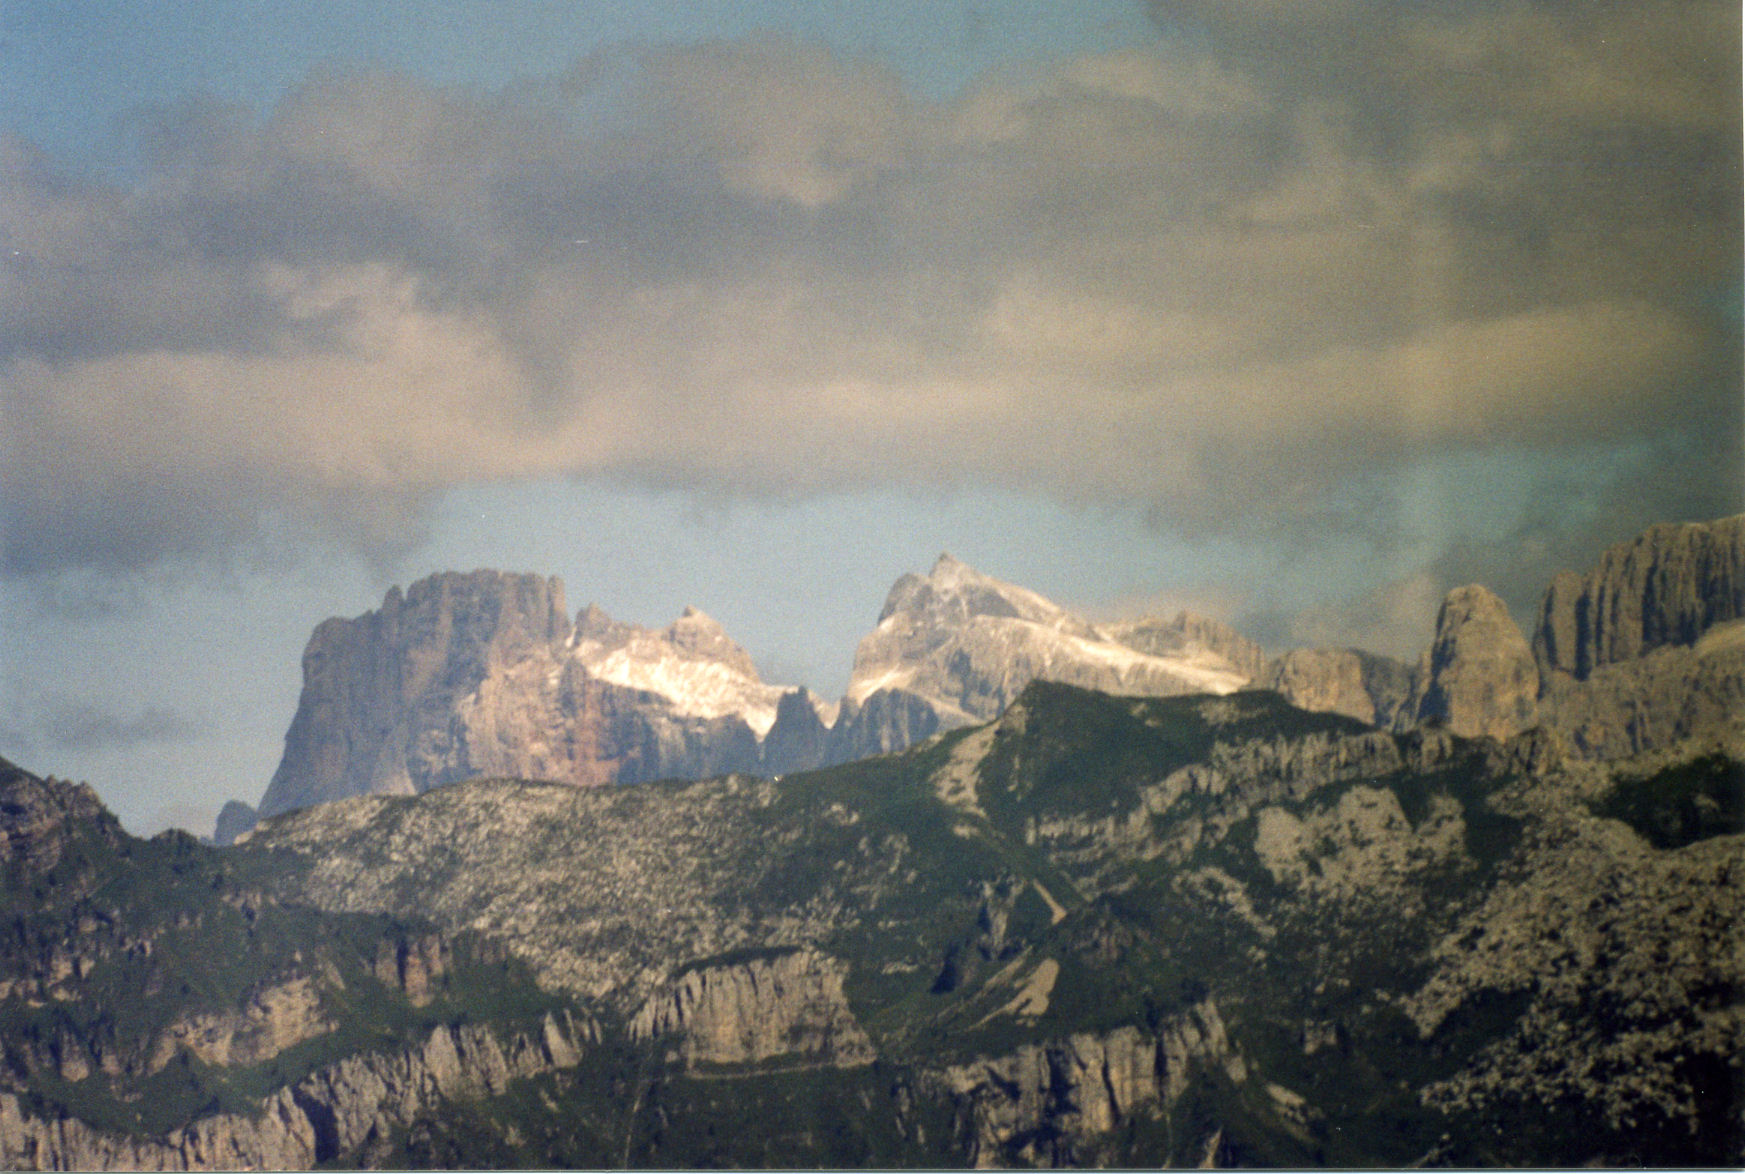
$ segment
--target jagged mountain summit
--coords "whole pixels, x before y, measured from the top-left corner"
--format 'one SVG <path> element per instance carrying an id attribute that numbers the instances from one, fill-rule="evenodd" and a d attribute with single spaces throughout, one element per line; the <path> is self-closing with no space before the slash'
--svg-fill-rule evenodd
<path id="1" fill-rule="evenodd" d="M 483 773 L 545 778 L 581 785 L 642 781 L 670 775 L 698 776 L 757 767 L 759 737 L 773 725 L 783 689 L 763 683 L 749 657 L 712 619 L 692 608 L 661 632 L 615 621 L 591 605 L 569 621 L 560 579 L 479 571 L 433 575 L 402 593 L 392 588 L 379 609 L 352 620 L 330 619 L 316 629 L 304 657 L 304 688 L 282 760 L 259 807 L 263 815 L 360 794 L 413 794 Z"/>
<path id="2" fill-rule="evenodd" d="M 318 625 L 304 654 L 304 688 L 280 764 L 259 806 L 262 817 L 359 794 L 412 794 L 478 775 L 536 777 L 585 786 L 737 772 L 776 775 L 897 751 L 939 733 L 992 717 L 1037 678 L 1141 697 L 1227 692 L 1259 683 L 1279 688 L 1300 704 L 1375 720 L 1398 702 L 1376 698 L 1404 688 L 1374 685 L 1406 671 L 1380 658 L 1346 652 L 1273 665 L 1260 648 L 1220 623 L 1188 614 L 1097 625 L 1024 588 L 985 576 L 946 554 L 927 576 L 905 575 L 892 587 L 876 628 L 861 641 L 847 696 L 833 705 L 798 687 L 764 683 L 749 656 L 714 620 L 692 607 L 663 631 L 616 621 L 591 604 L 569 621 L 559 579 L 491 571 L 438 574 L 387 594 L 379 610 Z M 232 809 L 218 840 L 228 844 L 246 824 L 241 809 Z"/>
<path id="3" fill-rule="evenodd" d="M 1565 574 L 1549 587 L 1530 641 L 1493 592 L 1472 584 L 1445 599 L 1431 645 L 1415 668 L 1356 649 L 1295 649 L 1275 658 L 1222 623 L 1189 614 L 1096 624 L 1031 591 L 986 575 L 945 554 L 926 575 L 905 574 L 892 586 L 875 627 L 860 641 L 847 694 L 833 705 L 802 688 L 765 683 L 747 654 L 714 620 L 692 608 L 663 631 L 619 623 L 591 605 L 569 621 L 559 580 L 486 571 L 436 575 L 387 595 L 380 610 L 318 626 L 304 655 L 304 690 L 280 765 L 259 807 L 263 816 L 359 794 L 414 794 L 479 775 L 526 776 L 585 786 L 739 772 L 771 776 L 895 752 L 947 731 L 994 717 L 1034 679 L 1141 697 L 1272 688 L 1296 706 L 1400 730 L 1436 723 L 1464 736 L 1506 737 L 1541 723 L 1585 756 L 1616 758 L 1666 745 L 1745 713 L 1745 517 L 1658 527 L 1612 549 L 1586 575 Z M 224 830 L 232 836 L 247 815 L 233 810 Z"/>
<path id="4" fill-rule="evenodd" d="M 1535 725 L 1554 731 L 1576 754 L 1599 759 L 1622 757 L 1668 746 L 1704 732 L 1745 732 L 1745 514 L 1711 522 L 1657 525 L 1608 549 L 1588 572 L 1557 575 L 1543 598 L 1530 643 L 1494 594 L 1479 586 L 1458 587 L 1442 604 L 1433 642 L 1420 661 L 1411 692 L 1394 721 L 1398 729 L 1435 722 L 1461 735 L 1505 738 Z"/>
<path id="5" fill-rule="evenodd" d="M 1190 693 L 1227 694 L 1250 683 L 1250 675 L 1234 660 L 1206 644 L 1185 638 L 1169 651 L 1141 650 L 1121 639 L 1121 629 L 1091 624 L 1035 593 L 979 573 L 945 553 L 926 577 L 905 574 L 891 589 L 875 630 L 860 642 L 845 701 L 859 707 L 880 690 L 902 691 L 926 699 L 946 727 L 990 719 L 1004 709 L 1032 680 L 1043 679 L 1128 695 L 1166 696 Z M 1228 632 L 1225 644 L 1238 645 L 1240 638 Z"/>

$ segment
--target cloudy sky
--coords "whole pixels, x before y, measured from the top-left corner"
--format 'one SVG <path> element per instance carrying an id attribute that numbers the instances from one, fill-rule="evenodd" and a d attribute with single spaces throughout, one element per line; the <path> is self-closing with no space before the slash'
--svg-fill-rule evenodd
<path id="1" fill-rule="evenodd" d="M 438 569 L 490 566 L 563 575 L 571 602 L 659 626 L 693 603 L 722 620 L 772 679 L 836 693 L 892 579 L 945 551 L 1097 616 L 1194 607 L 1274 645 L 1339 642 L 1414 657 L 1449 586 L 1486 581 L 1527 620 L 1548 577 L 1653 522 L 1738 512 L 1741 431 L 1740 10 L 1732 0 L 1384 0 L 926 3 L 155 3 L 0 1 L 0 753 L 36 771 L 89 780 L 135 831 L 178 823 L 204 831 L 225 797 L 259 798 L 295 707 L 301 646 L 319 619 L 373 608 L 387 587 Z"/>

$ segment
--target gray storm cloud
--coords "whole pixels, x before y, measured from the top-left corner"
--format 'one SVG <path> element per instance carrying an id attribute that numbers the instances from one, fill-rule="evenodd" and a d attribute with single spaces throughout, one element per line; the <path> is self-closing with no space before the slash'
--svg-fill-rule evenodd
<path id="1" fill-rule="evenodd" d="M 263 119 L 205 100 L 137 114 L 138 174 L 124 185 L 81 179 L 30 143 L 0 144 L 0 487 L 6 571 L 137 567 L 296 534 L 372 547 L 414 541 L 423 505 L 459 483 L 574 474 L 711 493 L 786 496 L 864 487 L 993 484 L 1084 502 L 1134 503 L 1172 529 L 1319 525 L 1359 483 L 1464 451 L 1584 452 L 1636 509 L 1737 509 L 1740 214 L 1737 10 L 1720 3 L 1390 5 L 1157 3 L 1158 44 L 982 82 L 948 103 L 920 100 L 880 67 L 774 39 L 589 58 L 564 77 L 483 95 L 360 70 L 319 72 Z"/>

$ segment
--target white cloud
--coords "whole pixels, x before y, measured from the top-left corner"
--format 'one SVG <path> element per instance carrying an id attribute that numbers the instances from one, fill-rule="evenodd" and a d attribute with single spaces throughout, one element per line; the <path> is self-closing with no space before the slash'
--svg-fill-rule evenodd
<path id="1" fill-rule="evenodd" d="M 882 69 L 776 40 L 640 53 L 619 66 L 483 97 L 380 74 L 320 73 L 262 123 L 198 105 L 159 113 L 147 175 L 126 191 L 75 181 L 17 142 L 0 149 L 0 476 L 6 569 L 137 565 L 260 541 L 268 515 L 369 544 L 407 540 L 430 497 L 459 484 L 563 473 L 772 497 L 853 487 L 990 485 L 1146 508 L 1163 527 L 1320 525 L 1362 479 L 1431 456 L 1510 443 L 1550 453 L 1737 427 L 1737 330 L 1703 301 L 1739 274 L 1737 103 L 1697 82 L 1716 71 L 1704 36 L 1732 27 L 1722 5 L 1685 5 L 1686 26 L 1667 30 L 1626 6 L 1439 6 L 1411 20 L 1352 5 L 1158 5 L 1207 34 L 1059 65 L 1052 73 L 990 81 L 949 104 L 915 99 Z M 1727 500 L 1712 465 L 1666 470 L 1666 501 Z M 1282 37 L 1298 45 L 1294 66 L 1259 51 Z"/>

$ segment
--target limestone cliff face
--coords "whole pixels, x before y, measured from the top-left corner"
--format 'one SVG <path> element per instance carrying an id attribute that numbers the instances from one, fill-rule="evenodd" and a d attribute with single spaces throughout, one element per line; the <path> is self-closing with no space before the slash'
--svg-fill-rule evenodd
<path id="1" fill-rule="evenodd" d="M 977 1168 L 1095 1164 L 1094 1140 L 1137 1115 L 1158 1113 L 1173 1104 L 1188 1087 L 1190 1071 L 1196 1066 L 1220 1069 L 1234 1084 L 1247 1081 L 1247 1065 L 1231 1046 L 1215 1003 L 1207 1000 L 1169 1021 L 1154 1035 L 1129 1025 L 1105 1034 L 1079 1033 L 1063 1039 L 1022 1046 L 1014 1052 L 944 1069 L 934 1077 L 957 1101 L 959 1135 L 969 1162 Z"/>
<path id="2" fill-rule="evenodd" d="M 1276 691 L 1301 709 L 1347 715 L 1373 725 L 1388 726 L 1411 690 L 1411 670 L 1389 658 L 1353 649 L 1325 649 L 1297 648 L 1268 663 L 1255 675 L 1258 684 Z"/>
<path id="3" fill-rule="evenodd" d="M 470 771 L 466 729 L 451 720 L 460 702 L 496 672 L 525 661 L 530 653 L 562 641 L 569 633 L 560 581 L 554 579 L 482 571 L 436 575 L 419 582 L 404 594 L 391 588 L 380 609 L 353 620 L 331 619 L 316 628 L 303 658 L 303 697 L 286 739 L 285 754 L 259 806 L 262 817 L 317 802 L 370 793 L 412 794 Z"/>
<path id="4" fill-rule="evenodd" d="M 308 1169 L 322 1162 L 355 1158 L 372 1141 L 384 1140 L 391 1129 L 446 1101 L 501 1093 L 511 1080 L 578 1064 L 594 1029 L 567 1016 L 548 1016 L 539 1032 L 501 1037 L 476 1024 L 437 1027 L 421 1047 L 398 1055 L 360 1054 L 318 1071 L 266 1099 L 255 1114 L 213 1114 L 165 1137 L 114 1134 L 73 1118 L 45 1119 L 34 1115 L 14 1094 L 0 1092 L 0 1166 L 10 1169 L 111 1169 L 168 1170 Z"/>
<path id="5" fill-rule="evenodd" d="M 1611 759 L 1667 746 L 1694 736 L 1740 730 L 1745 719 L 1745 515 L 1708 523 L 1652 526 L 1636 539 L 1610 548 L 1590 571 L 1560 574 L 1545 594 L 1534 633 L 1534 653 L 1541 675 L 1540 708 L 1547 721 L 1580 755 Z"/>
<path id="6" fill-rule="evenodd" d="M 1535 722 L 1538 712 L 1539 677 L 1531 649 L 1500 598 L 1486 588 L 1475 585 L 1455 589 L 1446 597 L 1438 614 L 1435 640 L 1420 664 L 1417 686 L 1402 711 L 1406 724 L 1439 723 L 1457 735 L 1507 739 Z"/>
<path id="7" fill-rule="evenodd" d="M 1543 598 L 1529 649 L 1497 597 L 1481 587 L 1466 587 L 1449 594 L 1439 615 L 1434 644 L 1422 660 L 1413 692 L 1394 720 L 1396 729 L 1437 722 L 1458 734 L 1506 737 L 1537 722 L 1547 727 L 1580 757 L 1610 759 L 1667 747 L 1686 739 L 1735 732 L 1745 725 L 1745 515 L 1704 524 L 1662 524 L 1610 549 L 1586 573 L 1566 572 L 1556 577 Z"/>
<path id="8" fill-rule="evenodd" d="M 197 1014 L 177 1021 L 157 1037 L 145 1071 L 161 1072 L 183 1049 L 205 1063 L 218 1066 L 258 1064 L 301 1042 L 332 1031 L 334 1024 L 323 1011 L 321 985 L 305 974 L 257 991 L 243 1007 L 220 1013 Z"/>
<path id="9" fill-rule="evenodd" d="M 1745 514 L 1704 524 L 1665 524 L 1652 526 L 1634 540 L 1611 547 L 1586 574 L 1559 574 L 1544 597 L 1534 635 L 1534 650 L 1540 670 L 1549 680 L 1562 675 L 1584 681 L 1602 666 L 1635 659 L 1662 647 L 1693 645 L 1710 628 L 1745 616 Z"/>
<path id="10" fill-rule="evenodd" d="M 380 609 L 352 620 L 331 619 L 318 626 L 304 655 L 304 688 L 280 764 L 259 807 L 262 818 L 313 804 L 366 794 L 413 794 L 479 775 L 535 778 L 590 785 L 751 769 L 759 763 L 758 737 L 749 724 L 766 710 L 772 719 L 782 690 L 761 684 L 747 655 L 709 618 L 692 610 L 662 633 L 614 622 L 591 606 L 573 627 L 565 615 L 563 585 L 556 579 L 478 571 L 468 574 L 440 574 L 388 594 Z"/>
<path id="11" fill-rule="evenodd" d="M 807 948 L 746 961 L 688 969 L 646 1003 L 630 1025 L 633 1040 L 673 1035 L 687 1064 L 741 1065 L 772 1060 L 851 1067 L 869 1063 L 875 1058 L 871 1042 L 854 1018 L 843 993 L 844 968 L 838 962 Z"/>
<path id="12" fill-rule="evenodd" d="M 1262 659 L 1258 649 L 1221 625 L 1187 616 L 1097 626 L 1031 591 L 978 572 L 948 555 L 942 555 L 927 576 L 905 574 L 892 586 L 876 627 L 857 646 L 851 681 L 832 741 L 833 761 L 899 749 L 934 733 L 995 717 L 1035 679 L 1130 695 L 1167 696 L 1201 692 L 1228 693 L 1249 683 L 1250 669 Z"/>
<path id="13" fill-rule="evenodd" d="M 1547 682 L 1539 704 L 1549 723 L 1574 752 L 1587 758 L 1614 759 L 1671 746 L 1691 738 L 1735 735 L 1745 732 L 1745 621 L 1734 621 L 1712 629 L 1692 647 L 1663 647 L 1637 659 L 1600 666 L 1582 681 L 1557 672 Z"/>

